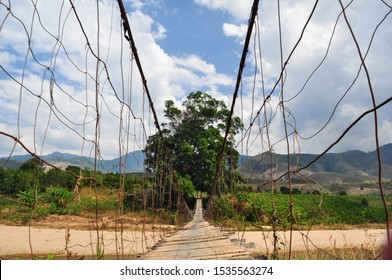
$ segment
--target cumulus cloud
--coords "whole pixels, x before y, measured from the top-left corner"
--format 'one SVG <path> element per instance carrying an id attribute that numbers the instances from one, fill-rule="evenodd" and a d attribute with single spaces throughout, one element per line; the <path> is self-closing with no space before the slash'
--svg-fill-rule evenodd
<path id="1" fill-rule="evenodd" d="M 144 5 L 143 1 L 139 0 L 127 0 L 126 2 L 130 3 L 131 7 L 134 9 L 135 9 L 139 10 L 143 8 L 145 4 Z"/>
<path id="2" fill-rule="evenodd" d="M 195 0 L 196 3 L 203 6 L 207 7 L 211 9 L 221 10 L 227 12 L 235 19 L 240 21 L 249 18 L 249 15 L 251 10 L 251 6 L 253 1 L 249 0 L 235 1 L 237 0 Z"/>
<path id="3" fill-rule="evenodd" d="M 306 117 L 312 117 L 318 119 L 325 118 L 333 113 L 334 107 L 340 99 L 337 110 L 339 114 L 335 116 L 333 124 L 338 131 L 349 124 L 352 120 L 360 115 L 363 111 L 372 107 L 369 88 L 363 67 L 358 77 L 357 77 L 361 62 L 352 38 L 345 23 L 341 17 L 338 23 L 336 35 L 333 39 L 331 47 L 325 62 L 314 77 L 312 83 L 305 89 L 304 94 L 300 96 L 293 107 L 300 117 L 301 104 L 310 104 L 310 100 L 315 104 L 323 102 L 323 106 L 308 107 L 307 114 L 302 118 L 306 124 Z M 360 42 L 370 42 L 371 33 L 383 17 L 387 11 L 380 6 L 375 9 L 364 5 L 349 7 L 348 12 L 349 19 L 353 26 L 357 37 Z M 293 60 L 293 64 L 289 70 L 288 86 L 296 86 L 299 82 L 303 84 L 305 79 L 298 73 L 310 73 L 322 56 L 322 48 L 313 47 L 314 41 L 323 40 L 323 35 L 317 36 L 313 33 L 313 39 L 308 43 L 304 42 L 304 45 L 309 44 L 310 46 L 306 48 L 307 54 L 298 51 L 298 58 Z M 390 32 L 385 29 L 378 35 L 380 39 L 373 42 L 369 55 L 373 56 L 382 57 L 387 60 L 391 60 L 390 49 L 381 39 Z M 371 74 L 375 69 L 383 68 L 386 74 L 391 70 L 390 63 L 382 65 L 371 60 L 366 60 L 366 64 Z M 384 76 L 386 78 L 385 74 L 380 73 L 376 76 L 371 75 L 371 79 L 375 86 L 379 86 L 384 83 L 380 78 Z M 391 95 L 385 89 L 377 92 L 376 96 L 380 102 Z M 361 20 L 362 16 L 360 12 L 365 10 L 369 9 L 372 19 Z M 362 43 L 361 47 L 363 54 L 367 51 L 368 45 Z M 335 20 L 337 14 L 331 13 L 330 24 Z M 375 54 L 372 49 L 381 47 L 382 51 Z M 327 108 L 325 114 L 320 114 L 319 109 Z M 317 16 L 313 25 L 320 26 Z M 319 15 L 324 7 L 319 7 Z M 324 44 L 324 53 L 328 45 Z M 308 68 L 305 64 L 310 64 L 313 66 Z"/>
<path id="4" fill-rule="evenodd" d="M 233 37 L 237 43 L 243 44 L 244 39 L 247 31 L 248 24 L 246 23 L 249 18 L 253 1 L 248 0 L 244 1 L 226 0 L 195 0 L 195 3 L 213 10 L 220 10 L 226 12 L 231 15 L 232 22 L 228 23 L 229 22 L 223 23 L 222 29 L 225 36 L 229 37 Z"/>
<path id="5" fill-rule="evenodd" d="M 99 115 L 98 143 L 102 156 L 107 158 L 118 156 L 119 151 L 118 144 L 122 141 L 131 140 L 126 146 L 131 150 L 142 149 L 145 142 L 143 129 L 152 134 L 155 129 L 152 116 L 148 117 L 150 110 L 128 43 L 123 37 L 119 11 L 108 2 L 99 2 L 99 26 L 97 14 L 90 12 L 97 7 L 95 1 L 75 2 L 75 9 L 83 27 L 83 32 L 69 4 L 62 6 L 57 1 L 40 1 L 35 14 L 32 4 L 19 2 L 11 6 L 15 18 L 9 15 L 2 26 L 0 46 L 2 65 L 9 75 L 4 71 L 0 71 L 0 103 L 3 109 L 0 113 L 2 130 L 18 137 L 33 151 L 45 154 L 58 150 L 79 154 L 92 152 L 96 134 L 97 110 Z M 130 1 L 134 10 L 128 14 L 134 37 L 152 96 L 155 109 L 163 122 L 164 101 L 170 99 L 177 103 L 189 92 L 201 89 L 219 94 L 219 86 L 233 83 L 231 78 L 217 72 L 215 66 L 194 54 L 187 54 L 180 57 L 169 56 L 159 45 L 158 41 L 166 38 L 166 28 L 141 9 L 146 5 L 155 5 L 153 0 L 146 4 L 139 1 Z M 12 149 L 13 141 L 1 136 L 1 156 L 7 155 Z M 0 12 L 1 18 L 5 18 L 7 11 L 3 6 Z M 132 128 L 128 135 L 125 131 L 127 126 Z M 137 120 L 145 118 L 142 123 Z M 15 150 L 23 154 L 21 149 Z M 28 43 L 31 39 L 30 49 Z"/>
<path id="6" fill-rule="evenodd" d="M 167 37 L 166 34 L 166 30 L 164 26 L 160 24 L 158 24 L 156 25 L 156 29 L 153 33 L 154 40 L 155 39 L 157 40 L 164 39 Z"/>
<path id="7" fill-rule="evenodd" d="M 281 93 L 281 82 L 275 89 L 268 104 L 273 112 L 267 119 L 270 124 L 270 134 L 275 150 L 279 152 L 286 152 L 283 129 L 282 108 L 279 102 L 283 99 L 290 137 L 291 152 L 301 146 L 301 152 L 321 152 L 340 136 L 349 125 L 365 111 L 372 108 L 369 86 L 355 44 L 343 17 L 339 3 L 324 3 L 320 2 L 304 33 L 301 41 L 289 60 L 284 72 L 284 91 Z M 356 1 L 346 9 L 349 21 L 354 31 L 363 55 L 367 52 L 366 62 L 377 102 L 381 102 L 390 97 L 391 83 L 387 73 L 391 73 L 392 51 L 390 42 L 391 31 L 388 27 L 391 23 L 390 8 L 380 2 L 374 5 L 364 1 Z M 256 46 L 256 57 L 262 56 L 264 79 L 266 83 L 266 93 L 269 94 L 281 71 L 280 43 L 277 16 L 277 5 L 272 1 L 262 1 L 259 13 L 261 41 L 260 49 Z M 301 33 L 314 5 L 314 1 L 282 1 L 281 14 L 283 61 L 285 61 L 300 37 Z M 345 151 L 351 149 L 358 149 L 367 151 L 374 150 L 374 118 L 372 114 L 365 118 L 335 147 L 334 151 Z M 255 113 L 263 104 L 260 87 L 256 87 L 256 92 L 251 85 L 247 91 L 247 100 L 253 109 L 248 108 L 248 112 L 253 112 L 251 119 L 255 118 Z M 392 112 L 391 105 L 387 104 L 378 115 L 380 127 L 387 127 L 391 120 Z M 390 131 L 382 129 L 380 133 L 381 144 L 390 143 Z M 249 139 L 254 139 L 267 130 L 261 125 L 260 130 L 253 128 Z M 253 141 L 253 151 L 263 151 L 261 141 Z M 248 66 L 256 67 L 253 54 L 248 56 Z M 254 124 L 265 123 L 265 119 L 262 114 Z M 250 52 L 254 53 L 254 48 L 250 47 Z M 257 65 L 260 72 L 260 60 Z M 249 76 L 250 71 L 244 73 Z M 249 124 L 246 117 L 245 122 Z"/>
<path id="8" fill-rule="evenodd" d="M 146 117 L 145 126 L 149 132 L 154 132 L 154 125 L 148 116 L 150 111 L 128 43 L 123 36 L 118 8 L 109 1 L 99 1 L 99 37 L 95 1 L 73 2 L 84 28 L 84 34 L 68 2 L 61 8 L 61 1 L 39 1 L 35 15 L 31 1 L 12 3 L 12 11 L 16 18 L 8 14 L 4 6 L 0 6 L 0 20 L 3 24 L 0 34 L 0 55 L 1 59 L 0 80 L 0 130 L 19 136 L 30 148 L 47 153 L 63 148 L 70 152 L 92 151 L 98 109 L 100 115 L 99 144 L 104 157 L 118 157 L 118 143 L 131 138 L 130 150 L 143 148 L 142 124 L 136 119 Z M 340 4 L 320 1 L 298 47 L 292 55 L 284 72 L 283 96 L 280 83 L 266 103 L 264 97 L 270 94 L 281 72 L 280 48 L 276 1 L 260 1 L 259 17 L 260 45 L 252 39 L 242 81 L 240 97 L 236 104 L 236 115 L 241 116 L 250 132 L 240 143 L 241 135 L 237 138 L 239 147 L 243 146 L 251 154 L 262 152 L 267 145 L 267 133 L 275 151 L 286 153 L 282 113 L 285 108 L 292 151 L 301 148 L 301 152 L 320 152 L 339 136 L 350 123 L 366 110 L 372 108 L 369 88 L 363 67 L 357 78 L 361 62 L 341 11 Z M 191 91 L 204 90 L 223 100 L 230 106 L 236 77 L 221 73 L 217 70 L 216 61 L 205 59 L 204 54 L 181 51 L 172 56 L 159 43 L 170 39 L 165 26 L 156 15 L 162 5 L 160 1 L 126 0 L 132 30 L 155 107 L 162 122 L 165 100 L 172 99 L 177 105 Z M 347 15 L 366 59 L 377 104 L 391 96 L 392 81 L 389 76 L 392 71 L 392 36 L 390 8 L 381 2 L 373 3 L 356 0 L 347 9 Z M 229 15 L 222 20 L 222 33 L 242 47 L 252 1 L 216 0 L 194 0 L 197 4 L 212 10 L 219 10 Z M 287 59 L 297 41 L 315 1 L 285 1 L 281 2 L 283 62 Z M 360 122 L 335 149 L 341 151 L 351 149 L 374 150 L 373 116 L 369 115 Z M 378 111 L 381 145 L 392 141 L 392 115 L 391 104 Z M 13 141 L 0 136 L 1 157 L 12 151 Z M 264 90 L 261 83 L 260 60 L 262 58 Z M 120 126 L 132 128 L 127 136 Z M 154 7 L 152 12 L 146 7 Z"/>
<path id="9" fill-rule="evenodd" d="M 195 55 L 190 55 L 186 57 L 174 57 L 173 61 L 178 65 L 184 67 L 188 69 L 195 70 L 204 74 L 215 74 L 216 72 L 215 66 L 203 60 L 199 57 Z"/>
<path id="10" fill-rule="evenodd" d="M 248 25 L 244 24 L 237 25 L 228 23 L 224 23 L 223 26 L 223 31 L 225 35 L 225 36 L 232 37 L 236 38 L 237 41 L 241 43 L 244 39 L 246 35 L 247 31 Z"/>

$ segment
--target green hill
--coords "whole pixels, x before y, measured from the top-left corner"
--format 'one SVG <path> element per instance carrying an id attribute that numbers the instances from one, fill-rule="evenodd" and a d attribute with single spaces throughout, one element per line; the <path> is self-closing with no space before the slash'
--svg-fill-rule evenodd
<path id="1" fill-rule="evenodd" d="M 341 153 L 327 153 L 307 168 L 301 172 L 301 174 L 322 184 L 330 184 L 338 182 L 360 182 L 368 180 L 374 180 L 378 178 L 378 166 L 377 151 L 368 152 L 368 153 L 362 151 L 354 150 Z M 255 178 L 260 179 L 268 177 L 271 169 L 279 174 L 284 174 L 287 170 L 287 155 L 281 154 L 271 154 L 268 152 L 250 157 L 241 157 L 238 172 L 246 178 L 253 175 Z M 380 147 L 382 162 L 382 175 L 383 179 L 392 179 L 392 144 L 388 144 Z M 291 170 L 299 169 L 306 166 L 319 156 L 315 154 L 294 154 L 290 156 L 290 162 Z"/>

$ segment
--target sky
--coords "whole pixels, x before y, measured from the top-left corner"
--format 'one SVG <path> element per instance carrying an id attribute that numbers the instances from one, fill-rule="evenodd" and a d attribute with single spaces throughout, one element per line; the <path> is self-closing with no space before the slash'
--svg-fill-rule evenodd
<path id="1" fill-rule="evenodd" d="M 128 43 L 122 33 L 122 26 L 117 1 L 108 0 L 98 1 L 25 0 L 21 1 L 1 1 L 0 7 L 0 133 L 0 157 L 26 153 L 9 135 L 16 137 L 31 151 L 43 155 L 56 151 L 87 155 L 94 153 L 94 143 L 98 143 L 101 157 L 110 159 L 130 151 L 144 149 L 147 136 L 156 132 L 150 108 Z M 283 0 L 279 1 L 261 0 L 248 51 L 240 89 L 235 108 L 235 115 L 243 119 L 244 129 L 236 138 L 237 148 L 241 154 L 255 155 L 270 149 L 278 153 L 320 153 L 337 140 L 347 127 L 362 114 L 373 107 L 368 79 L 377 105 L 392 96 L 392 28 L 391 1 L 345 0 L 346 15 L 364 59 L 369 79 L 361 62 L 357 47 L 343 15 L 339 1 Z M 139 56 L 159 121 L 164 122 L 164 105 L 166 100 L 173 100 L 178 107 L 188 94 L 200 90 L 222 100 L 231 108 L 238 70 L 253 0 L 219 0 L 125 0 L 125 6 Z M 330 151 L 337 152 L 352 150 L 374 151 L 376 147 L 375 137 L 374 114 L 368 114 Z M 378 110 L 378 134 L 381 145 L 392 142 L 392 104 L 388 104 Z M 283 84 L 279 82 L 282 61 L 287 61 L 283 75 Z M 317 1 L 315 10 L 302 36 L 302 31 Z M 286 129 L 289 136 L 285 141 Z"/>

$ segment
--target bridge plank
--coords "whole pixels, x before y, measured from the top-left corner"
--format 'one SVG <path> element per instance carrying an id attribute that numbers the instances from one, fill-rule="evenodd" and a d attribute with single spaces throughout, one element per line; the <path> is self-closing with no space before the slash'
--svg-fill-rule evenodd
<path id="1" fill-rule="evenodd" d="M 239 243 L 231 242 L 227 237 L 223 235 L 217 227 L 211 226 L 208 222 L 203 219 L 201 199 L 197 199 L 194 217 L 192 221 L 185 225 L 184 228 L 173 235 L 164 239 L 157 243 L 154 247 L 139 258 L 143 260 L 179 260 L 196 259 L 200 260 L 229 259 L 252 259 L 251 253 L 239 245 Z"/>

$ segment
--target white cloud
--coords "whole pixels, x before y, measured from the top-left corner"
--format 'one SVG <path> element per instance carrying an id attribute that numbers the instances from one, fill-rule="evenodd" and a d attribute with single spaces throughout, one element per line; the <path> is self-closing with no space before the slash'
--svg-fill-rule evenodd
<path id="1" fill-rule="evenodd" d="M 190 55 L 186 57 L 174 57 L 173 60 L 178 66 L 184 67 L 191 70 L 195 70 L 204 74 L 215 74 L 216 70 L 214 65 L 206 62 L 199 57 L 195 55 Z"/>
<path id="2" fill-rule="evenodd" d="M 229 37 L 233 37 L 240 43 L 242 43 L 245 38 L 247 32 L 248 26 L 249 25 L 243 24 L 237 25 L 228 23 L 224 23 L 223 26 L 223 30 L 225 35 Z"/>
<path id="3" fill-rule="evenodd" d="M 333 33 L 333 29 L 341 9 L 338 3 L 328 3 L 320 2 L 308 26 L 300 43 L 291 58 L 284 73 L 285 82 L 284 93 L 285 104 L 289 118 L 288 121 L 302 137 L 307 137 L 316 134 L 312 139 L 298 139 L 302 152 L 321 152 L 340 136 L 343 131 L 361 114 L 372 107 L 369 88 L 363 69 L 357 80 L 354 82 L 361 63 L 354 42 L 342 15 L 339 20 L 329 50 L 327 45 Z M 392 72 L 392 50 L 390 25 L 392 18 L 388 16 L 378 29 L 371 46 L 366 62 L 371 78 L 377 102 L 381 102 L 390 96 L 391 83 L 387 73 Z M 280 73 L 280 58 L 277 13 L 276 3 L 272 1 L 261 1 L 260 17 L 262 46 L 261 46 L 264 68 L 265 81 L 275 81 Z M 347 10 L 348 17 L 361 47 L 362 53 L 365 54 L 373 32 L 390 9 L 381 3 L 373 5 L 365 1 L 355 1 Z M 283 60 L 287 59 L 289 54 L 300 36 L 303 27 L 314 5 L 314 1 L 281 1 Z M 363 120 L 335 147 L 334 151 L 344 151 L 349 149 L 374 150 L 374 129 L 369 129 L 373 122 L 373 114 Z M 277 141 L 284 136 L 280 107 L 275 103 L 271 109 L 278 114 L 273 118 L 269 117 L 271 138 Z M 391 134 L 383 129 L 392 121 L 391 103 L 380 111 L 386 112 L 379 115 L 381 145 L 392 142 L 384 136 Z M 255 94 L 254 111 L 258 110 L 263 103 L 260 99 L 261 92 L 259 87 Z M 260 140 L 253 143 L 254 153 L 262 152 Z M 286 153 L 285 142 L 279 142 L 277 152 Z M 252 85 L 247 90 L 249 104 L 252 104 Z M 248 55 L 247 65 L 254 67 L 253 55 Z M 277 98 L 280 93 L 279 85 L 271 99 Z M 253 127 L 253 138 L 259 131 Z M 311 74 L 322 61 L 323 62 L 316 72 Z M 266 87 L 268 94 L 271 89 L 270 85 Z M 290 139 L 291 151 L 294 145 Z M 315 134 L 326 125 L 320 133 Z M 262 115 L 259 121 L 264 122 Z M 259 75 L 256 81 L 261 81 Z M 289 132 L 293 130 L 289 125 Z M 249 105 L 247 110 L 252 111 Z M 251 46 L 250 53 L 254 50 Z"/>
<path id="4" fill-rule="evenodd" d="M 98 100 L 101 117 L 100 142 L 102 154 L 106 157 L 115 157 L 118 153 L 121 105 L 117 98 L 125 101 L 137 118 L 145 115 L 147 131 L 155 131 L 137 71 L 130 53 L 128 43 L 122 37 L 122 26 L 116 4 L 112 15 L 112 1 L 100 1 L 100 58 L 107 64 L 112 90 L 102 61 L 96 73 L 97 61 L 91 52 L 73 12 L 67 2 L 61 10 L 61 1 L 46 1 L 40 0 L 38 9 L 42 24 L 51 34 L 45 31 L 35 15 L 31 48 L 40 64 L 34 61 L 30 52 L 25 72 L 24 85 L 32 91 L 35 96 L 23 88 L 20 119 L 21 139 L 31 148 L 40 150 L 45 136 L 44 153 L 64 148 L 79 154 L 84 144 L 84 151 L 90 151 L 94 140 L 96 109 L 95 76 L 99 75 Z M 309 25 L 300 44 L 290 60 L 285 73 L 284 99 L 289 121 L 301 136 L 306 137 L 314 134 L 326 124 L 339 100 L 343 98 L 326 128 L 319 134 L 309 140 L 298 139 L 302 152 L 320 152 L 339 136 L 346 127 L 365 110 L 372 107 L 366 76 L 362 72 L 351 90 L 345 95 L 354 79 L 360 64 L 356 50 L 344 20 L 340 17 L 327 57 L 305 86 L 305 82 L 325 56 L 334 25 L 341 10 L 339 4 L 320 1 L 314 16 Z M 219 72 L 212 61 L 205 59 L 202 53 L 195 54 L 181 49 L 182 55 L 172 56 L 159 46 L 159 40 L 170 40 L 165 27 L 149 14 L 146 4 L 159 9 L 159 1 L 144 2 L 133 0 L 133 10 L 128 15 L 140 58 L 160 121 L 164 121 L 163 117 L 164 101 L 170 99 L 178 104 L 191 91 L 204 90 L 225 101 L 229 107 L 236 78 Z M 389 76 L 392 71 L 392 42 L 391 15 L 378 29 L 366 60 L 378 104 L 390 96 L 392 82 Z M 270 92 L 280 73 L 280 57 L 276 1 L 261 1 L 259 14 L 263 64 L 266 94 Z M 0 31 L 0 52 L 1 64 L 16 80 L 21 81 L 22 73 L 28 38 L 22 24 L 9 15 Z M 363 52 L 367 49 L 373 30 L 389 10 L 383 3 L 371 4 L 366 1 L 357 0 L 346 10 Z M 281 1 L 283 55 L 285 60 L 298 39 L 315 1 L 300 1 Z M 240 98 L 236 104 L 236 115 L 243 115 L 246 128 L 263 103 L 260 74 L 257 73 L 254 90 L 254 47 L 250 46 L 241 89 L 242 109 Z M 241 44 L 245 34 L 252 1 L 196 0 L 197 4 L 216 10 L 222 10 L 232 15 L 233 23 L 227 17 L 222 32 Z M 17 135 L 17 120 L 20 86 L 0 69 L 0 130 Z M 277 152 L 286 152 L 285 141 L 280 141 L 284 135 L 278 86 L 266 106 L 270 138 Z M 335 149 L 342 151 L 354 148 L 368 150 L 374 149 L 374 133 L 368 127 L 372 125 L 372 116 L 368 116 Z M 96 1 L 74 2 L 93 51 L 97 55 Z M 247 144 L 251 154 L 262 152 L 267 142 L 263 110 L 252 128 Z M 392 109 L 389 103 L 379 113 L 380 133 L 382 144 L 391 142 Z M 26 29 L 30 32 L 33 8 L 30 1 L 12 3 L 12 12 L 26 24 Z M 125 110 L 122 116 L 131 127 L 130 148 L 143 147 L 143 139 L 139 121 L 127 118 L 131 111 Z M 54 86 L 55 107 L 50 107 L 49 83 L 51 74 L 46 67 L 50 67 L 57 82 Z M 12 147 L 13 141 L 0 136 L 0 156 L 6 155 Z M 0 6 L 0 21 L 4 20 L 7 10 Z M 52 35 L 62 38 L 61 46 Z M 127 139 L 123 130 L 120 138 Z M 260 52 L 256 46 L 256 58 Z"/>
<path id="5" fill-rule="evenodd" d="M 165 39 L 167 37 L 166 34 L 166 30 L 164 26 L 160 24 L 157 24 L 157 26 L 155 32 L 153 32 L 153 35 L 154 39 L 158 40 L 163 39 Z"/>
<path id="6" fill-rule="evenodd" d="M 201 5 L 213 10 L 221 10 L 226 12 L 230 14 L 235 22 L 233 23 L 223 23 L 222 29 L 225 36 L 235 38 L 236 42 L 242 45 L 245 38 L 247 32 L 248 24 L 244 23 L 248 20 L 250 15 L 252 3 L 253 1 L 248 0 L 244 1 L 226 0 L 194 0 L 197 4 Z"/>
<path id="7" fill-rule="evenodd" d="M 142 149 L 145 143 L 140 121 L 133 119 L 132 113 L 137 118 L 145 117 L 144 122 L 147 133 L 154 133 L 155 129 L 148 102 L 142 87 L 136 66 L 131 57 L 128 42 L 122 39 L 120 18 L 117 8 L 112 14 L 112 4 L 108 2 L 100 2 L 100 30 L 98 39 L 97 34 L 97 20 L 95 13 L 96 1 L 75 2 L 75 8 L 82 23 L 85 34 L 82 31 L 69 4 L 61 8 L 60 2 L 48 1 L 48 10 L 42 0 L 37 8 L 43 24 L 34 21 L 32 36 L 34 42 L 31 46 L 23 84 L 27 90 L 1 72 L 0 87 L 0 104 L 4 105 L 1 113 L 2 121 L 2 130 L 14 135 L 20 134 L 21 140 L 32 150 L 48 153 L 59 150 L 80 154 L 83 147 L 83 153 L 89 153 L 93 147 L 92 143 L 95 137 L 96 109 L 100 114 L 99 144 L 102 155 L 107 158 L 118 156 L 118 142 L 130 138 L 129 149 Z M 157 44 L 157 40 L 166 39 L 166 30 L 164 26 L 142 11 L 143 5 L 140 1 L 132 1 L 135 11 L 128 13 L 133 34 L 155 108 L 162 123 L 163 119 L 164 100 L 173 99 L 176 103 L 191 91 L 202 89 L 220 95 L 219 87 L 233 82 L 230 77 L 217 73 L 214 65 L 193 54 L 184 55 L 180 57 L 171 57 Z M 12 69 L 11 75 L 18 81 L 22 80 L 24 57 L 28 49 L 28 37 L 22 25 L 10 16 L 5 22 L 1 34 L 0 49 L 6 70 Z M 25 7 L 24 3 L 19 2 L 11 7 L 18 18 L 27 23 L 31 22 L 32 13 L 22 13 Z M 123 100 L 127 103 L 123 111 L 123 125 L 131 128 L 129 138 L 123 130 L 120 134 L 120 120 L 121 104 L 118 99 Z M 1 155 L 9 153 L 12 141 L 1 137 Z M 49 92 L 51 73 L 55 77 L 52 96 Z M 19 123 L 20 131 L 17 130 L 17 117 L 20 111 Z M 99 83 L 97 93 L 95 80 L 97 75 Z M 61 46 L 53 36 L 61 38 Z M 95 56 L 99 54 L 101 60 L 98 64 Z M 33 53 L 39 64 L 32 58 Z M 62 17 L 50 17 L 54 14 Z M 17 106 L 21 101 L 21 109 Z M 22 91 L 21 99 L 18 93 Z M 4 13 L 4 6 L 0 12 Z"/>
<path id="8" fill-rule="evenodd" d="M 249 0 L 243 0 L 239 1 L 235 0 L 195 0 L 196 3 L 211 9 L 222 10 L 228 12 L 231 16 L 237 20 L 244 20 L 248 19 L 251 11 L 251 6 L 253 1 Z"/>
<path id="9" fill-rule="evenodd" d="M 140 10 L 141 9 L 144 7 L 145 3 L 142 2 L 144 1 L 138 0 L 127 0 L 126 2 L 130 3 L 131 7 L 134 9 Z"/>

